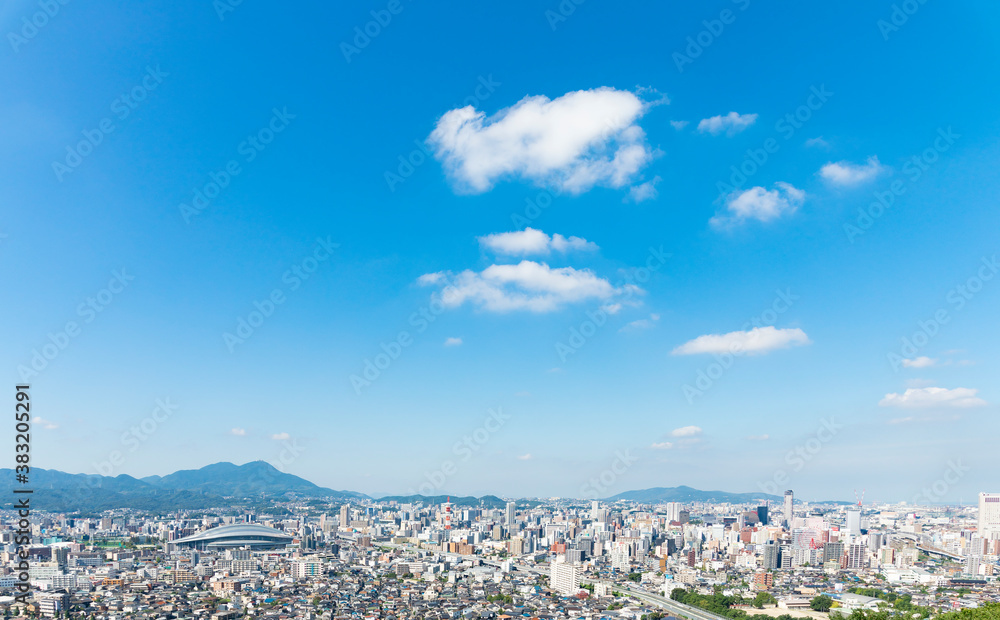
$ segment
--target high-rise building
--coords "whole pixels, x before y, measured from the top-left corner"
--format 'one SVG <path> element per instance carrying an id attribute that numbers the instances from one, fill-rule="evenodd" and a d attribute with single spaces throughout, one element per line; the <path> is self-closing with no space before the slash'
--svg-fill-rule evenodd
<path id="1" fill-rule="evenodd" d="M 861 513 L 860 508 L 853 508 L 853 507 L 847 510 L 847 523 L 846 523 L 848 534 L 852 536 L 859 536 L 861 533 Z"/>
<path id="2" fill-rule="evenodd" d="M 550 583 L 552 588 L 564 596 L 573 596 L 579 591 L 580 577 L 580 567 L 577 563 L 561 562 L 552 563 Z"/>
<path id="3" fill-rule="evenodd" d="M 1000 538 L 1000 493 L 992 493 L 980 492 L 979 497 L 978 530 L 978 535 L 984 539 L 993 539 Z"/>
<path id="4" fill-rule="evenodd" d="M 516 522 L 516 503 L 513 501 L 508 501 L 506 504 L 506 515 L 505 523 L 509 530 L 512 530 Z"/>
<path id="5" fill-rule="evenodd" d="M 762 555 L 762 568 L 770 570 L 771 569 L 777 569 L 779 566 L 779 547 L 772 542 L 764 545 Z"/>
<path id="6" fill-rule="evenodd" d="M 340 513 L 339 524 L 341 528 L 345 528 L 349 527 L 350 523 L 350 509 L 349 504 L 343 504 L 340 509 Z"/>
<path id="7" fill-rule="evenodd" d="M 786 490 L 784 494 L 784 513 L 783 517 L 784 521 L 784 527 L 791 530 L 793 517 L 793 504 L 794 498 L 792 490 Z"/>
<path id="8" fill-rule="evenodd" d="M 758 506 L 756 511 L 760 524 L 764 525 L 768 525 L 769 521 L 768 520 L 769 516 L 768 512 L 768 508 L 766 505 Z"/>

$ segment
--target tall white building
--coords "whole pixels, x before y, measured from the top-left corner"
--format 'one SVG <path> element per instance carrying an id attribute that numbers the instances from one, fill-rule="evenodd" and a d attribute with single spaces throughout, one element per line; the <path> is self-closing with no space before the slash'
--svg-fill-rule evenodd
<path id="1" fill-rule="evenodd" d="M 978 535 L 984 539 L 993 539 L 1000 538 L 1000 493 L 990 493 L 980 492 L 979 497 L 978 530 Z"/>
<path id="2" fill-rule="evenodd" d="M 550 584 L 552 588 L 564 596 L 574 596 L 579 590 L 581 569 L 579 565 L 575 563 L 563 562 L 557 562 L 552 564 L 551 571 Z"/>
<path id="3" fill-rule="evenodd" d="M 846 523 L 848 532 L 852 537 L 861 535 L 861 512 L 859 508 L 852 508 L 854 507 L 848 509 L 847 514 L 847 523 Z"/>
<path id="4" fill-rule="evenodd" d="M 506 504 L 506 517 L 505 521 L 508 529 L 512 529 L 516 522 L 516 504 L 512 501 L 508 501 Z"/>
<path id="5" fill-rule="evenodd" d="M 784 494 L 784 527 L 791 530 L 793 518 L 793 506 L 794 498 L 792 490 L 786 490 Z"/>

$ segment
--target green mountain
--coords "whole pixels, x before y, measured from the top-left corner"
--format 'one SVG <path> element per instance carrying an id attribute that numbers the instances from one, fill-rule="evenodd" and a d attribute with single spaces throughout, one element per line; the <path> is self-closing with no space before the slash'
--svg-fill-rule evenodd
<path id="1" fill-rule="evenodd" d="M 36 510 L 93 513 L 119 508 L 161 512 L 255 505 L 265 499 L 275 500 L 292 496 L 335 500 L 365 499 L 366 495 L 347 491 L 337 491 L 321 487 L 296 476 L 281 472 L 266 462 L 258 461 L 238 466 L 231 463 L 218 463 L 195 470 L 184 470 L 163 477 L 155 476 L 139 479 L 127 475 L 105 476 L 94 474 L 71 474 L 55 470 L 31 468 L 29 485 L 17 484 L 13 469 L 0 469 L 0 492 L 10 494 L 16 488 L 33 488 L 32 505 Z"/>

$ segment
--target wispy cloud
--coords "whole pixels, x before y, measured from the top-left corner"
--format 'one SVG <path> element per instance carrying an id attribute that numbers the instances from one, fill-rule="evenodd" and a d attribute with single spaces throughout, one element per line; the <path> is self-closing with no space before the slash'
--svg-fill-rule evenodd
<path id="1" fill-rule="evenodd" d="M 763 222 L 768 222 L 795 212 L 803 203 L 806 196 L 805 192 L 785 182 L 777 182 L 774 189 L 768 190 L 763 187 L 758 186 L 745 190 L 735 192 L 726 197 L 725 202 L 726 213 L 714 216 L 709 222 L 716 227 L 724 227 L 730 225 L 738 224 L 751 219 Z"/>
<path id="2" fill-rule="evenodd" d="M 921 356 L 911 359 L 903 359 L 901 364 L 905 367 L 910 368 L 925 368 L 934 366 L 938 360 L 925 356 Z"/>
<path id="3" fill-rule="evenodd" d="M 230 434 L 241 437 L 247 435 L 247 431 L 243 428 L 236 427 L 231 429 Z"/>
<path id="4" fill-rule="evenodd" d="M 925 388 L 909 388 L 903 393 L 889 393 L 880 401 L 879 405 L 885 407 L 912 408 L 967 408 L 987 405 L 987 401 L 977 397 L 978 390 L 969 388 L 961 388 L 949 389 L 938 387 L 929 387 Z"/>
<path id="5" fill-rule="evenodd" d="M 48 430 L 56 430 L 60 426 L 56 423 L 46 419 L 40 416 L 35 416 L 32 420 L 34 424 L 39 425 Z"/>
<path id="6" fill-rule="evenodd" d="M 698 131 L 702 133 L 708 133 L 712 135 L 717 135 L 724 132 L 730 137 L 744 130 L 754 124 L 758 117 L 758 114 L 740 114 L 734 111 L 732 111 L 726 115 L 719 115 L 701 120 L 698 125 Z"/>
<path id="7" fill-rule="evenodd" d="M 453 347 L 462 345 L 463 342 L 461 338 L 455 337 L 448 337 L 444 342 L 444 347 Z"/>
<path id="8" fill-rule="evenodd" d="M 289 433 L 285 432 L 280 432 L 282 433 L 272 434 L 271 439 L 280 441 L 289 440 L 291 437 Z"/>
<path id="9" fill-rule="evenodd" d="M 643 330 L 651 328 L 659 321 L 661 315 L 653 313 L 655 314 L 650 314 L 648 318 L 640 319 L 632 321 L 621 328 L 619 331 L 625 332 L 623 331 Z"/>
<path id="10" fill-rule="evenodd" d="M 822 178 L 835 185 L 846 186 L 856 185 L 873 179 L 887 169 L 879 163 L 877 156 L 870 156 L 864 164 L 856 164 L 846 161 L 826 163 L 821 169 L 819 173 Z"/>
<path id="11" fill-rule="evenodd" d="M 777 329 L 773 325 L 744 331 L 736 331 L 724 334 L 711 334 L 700 336 L 677 347 L 672 351 L 672 355 L 713 354 L 717 353 L 752 354 L 762 354 L 774 350 L 810 344 L 811 342 L 805 332 L 798 328 Z"/>
<path id="12" fill-rule="evenodd" d="M 580 237 L 573 236 L 567 237 L 557 233 L 551 236 L 541 231 L 529 227 L 521 231 L 489 234 L 478 238 L 481 247 L 503 255 L 527 256 L 532 255 L 548 255 L 553 251 L 564 253 L 571 251 L 595 251 L 599 249 L 596 244 Z"/>
<path id="13" fill-rule="evenodd" d="M 453 276 L 444 272 L 426 274 L 417 280 L 421 284 L 443 286 L 438 295 L 440 302 L 447 308 L 456 308 L 468 303 L 483 310 L 494 312 L 525 311 L 541 313 L 554 311 L 569 304 L 593 300 L 613 302 L 615 297 L 643 292 L 632 284 L 616 287 L 606 279 L 598 276 L 588 269 L 576 269 L 572 267 L 553 268 L 544 263 L 525 260 L 516 265 L 494 264 L 479 272 L 467 270 Z"/>

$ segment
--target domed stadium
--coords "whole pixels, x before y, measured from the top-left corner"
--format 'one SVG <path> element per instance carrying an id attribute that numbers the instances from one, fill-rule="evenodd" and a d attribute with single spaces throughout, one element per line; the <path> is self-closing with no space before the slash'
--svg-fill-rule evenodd
<path id="1" fill-rule="evenodd" d="M 292 542 L 292 536 L 280 530 L 260 525 L 246 523 L 242 523 L 209 529 L 171 542 L 174 547 L 204 550 L 249 547 L 253 549 L 272 549 L 281 548 Z"/>

